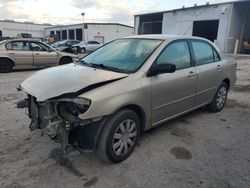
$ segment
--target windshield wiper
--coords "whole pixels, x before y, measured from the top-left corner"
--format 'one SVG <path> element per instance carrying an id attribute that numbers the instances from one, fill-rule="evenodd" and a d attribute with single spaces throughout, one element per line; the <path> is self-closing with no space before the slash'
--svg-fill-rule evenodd
<path id="1" fill-rule="evenodd" d="M 128 71 L 124 70 L 123 70 L 109 66 L 105 65 L 101 63 L 102 64 L 89 63 L 90 65 L 96 68 L 98 68 L 114 71 L 115 72 L 128 73 Z"/>
<path id="2" fill-rule="evenodd" d="M 79 62 L 84 65 L 88 66 L 89 67 L 93 67 L 93 66 L 82 59 L 79 61 Z"/>

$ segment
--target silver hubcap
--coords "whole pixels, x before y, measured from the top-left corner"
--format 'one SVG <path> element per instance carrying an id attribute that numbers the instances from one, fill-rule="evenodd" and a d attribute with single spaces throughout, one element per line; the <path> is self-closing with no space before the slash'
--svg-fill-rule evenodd
<path id="1" fill-rule="evenodd" d="M 122 156 L 128 153 L 131 149 L 134 146 L 137 134 L 137 129 L 135 121 L 134 121 L 130 119 L 127 119 L 120 123 L 115 132 L 113 139 L 113 149 L 114 153 L 118 156 Z"/>
<path id="2" fill-rule="evenodd" d="M 221 87 L 218 92 L 218 94 L 216 100 L 216 104 L 218 109 L 220 109 L 224 106 L 226 99 L 227 93 L 227 89 L 225 87 Z"/>

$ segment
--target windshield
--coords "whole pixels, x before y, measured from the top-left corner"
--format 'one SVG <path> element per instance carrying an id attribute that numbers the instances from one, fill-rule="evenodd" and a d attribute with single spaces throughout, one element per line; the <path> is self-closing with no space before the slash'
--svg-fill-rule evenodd
<path id="1" fill-rule="evenodd" d="M 83 45 L 87 43 L 85 41 L 82 41 L 76 45 Z"/>
<path id="2" fill-rule="evenodd" d="M 152 53 L 162 42 L 162 40 L 142 39 L 118 39 L 98 49 L 81 60 L 84 63 L 98 65 L 103 68 L 108 67 L 114 70 L 119 70 L 122 72 L 134 72 L 140 68 L 146 60 Z"/>

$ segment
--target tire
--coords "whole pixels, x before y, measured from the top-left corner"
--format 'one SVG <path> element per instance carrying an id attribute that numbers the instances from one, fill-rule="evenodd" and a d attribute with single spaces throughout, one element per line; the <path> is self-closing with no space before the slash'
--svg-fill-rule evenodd
<path id="1" fill-rule="evenodd" d="M 13 70 L 13 64 L 10 60 L 6 59 L 1 59 L 0 62 L 0 73 L 6 73 L 14 71 Z"/>
<path id="2" fill-rule="evenodd" d="M 136 143 L 140 133 L 140 121 L 138 115 L 133 111 L 126 109 L 119 111 L 110 117 L 104 126 L 103 130 L 98 143 L 97 148 L 97 152 L 100 157 L 104 160 L 108 162 L 117 163 L 122 161 L 129 157 L 133 151 L 136 145 Z"/>
<path id="3" fill-rule="evenodd" d="M 85 48 L 81 48 L 80 51 L 80 53 L 84 54 L 85 52 L 86 54 L 86 49 Z"/>
<path id="4" fill-rule="evenodd" d="M 58 64 L 63 65 L 68 64 L 73 62 L 72 58 L 68 57 L 64 57 L 60 59 L 60 63 Z"/>
<path id="5" fill-rule="evenodd" d="M 220 86 L 215 95 L 212 102 L 208 105 L 208 109 L 212 112 L 218 112 L 222 110 L 226 103 L 227 99 L 228 90 L 228 86 L 224 81 Z"/>

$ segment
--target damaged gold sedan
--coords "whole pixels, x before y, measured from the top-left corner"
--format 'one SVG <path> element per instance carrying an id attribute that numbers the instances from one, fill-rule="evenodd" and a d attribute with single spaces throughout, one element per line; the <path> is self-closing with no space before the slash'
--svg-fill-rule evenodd
<path id="1" fill-rule="evenodd" d="M 233 61 L 225 60 L 215 45 L 204 39 L 193 37 L 170 36 L 160 35 L 142 35 L 118 39 L 105 45 L 94 52 L 88 55 L 78 62 L 39 71 L 27 79 L 20 85 L 20 89 L 27 93 L 27 100 L 28 114 L 31 120 L 30 130 L 44 129 L 52 139 L 60 142 L 65 153 L 69 152 L 73 145 L 84 149 L 96 151 L 104 160 L 116 163 L 125 160 L 133 151 L 140 133 L 162 123 L 188 112 L 206 105 L 214 112 L 220 111 L 225 105 L 229 88 L 235 84 L 236 78 L 236 65 Z"/>

